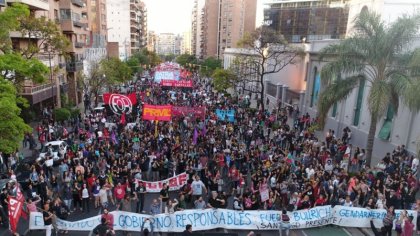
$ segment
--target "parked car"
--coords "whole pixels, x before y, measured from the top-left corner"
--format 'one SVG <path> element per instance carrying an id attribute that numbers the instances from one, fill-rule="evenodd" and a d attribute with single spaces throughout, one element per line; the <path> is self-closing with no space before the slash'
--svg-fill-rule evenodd
<path id="1" fill-rule="evenodd" d="M 57 162 L 65 157 L 65 154 L 67 151 L 68 144 L 64 141 L 53 141 L 45 144 L 40 152 L 40 154 L 36 161 L 39 161 L 46 160 L 48 156 L 52 156 L 53 161 L 56 162 Z M 62 156 L 59 154 L 59 150 L 62 148 L 64 148 L 64 155 Z M 50 149 L 51 147 L 51 151 Z"/>

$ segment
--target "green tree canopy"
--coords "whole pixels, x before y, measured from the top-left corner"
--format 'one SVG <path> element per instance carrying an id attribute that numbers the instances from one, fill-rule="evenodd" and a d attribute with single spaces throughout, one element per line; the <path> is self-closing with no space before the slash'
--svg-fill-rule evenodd
<path id="1" fill-rule="evenodd" d="M 195 56 L 194 55 L 186 54 L 182 54 L 177 57 L 176 57 L 175 61 L 182 66 L 184 66 L 184 67 L 190 64 L 197 64 L 197 60 Z"/>
<path id="2" fill-rule="evenodd" d="M 39 83 L 43 82 L 48 75 L 49 71 L 48 67 L 46 66 L 36 58 L 27 59 L 22 57 L 21 54 L 12 52 L 6 54 L 0 55 L 0 69 L 3 73 L 3 78 L 12 81 L 15 85 L 19 85 L 22 81 L 26 79 L 30 79 L 35 82 Z"/>
<path id="3" fill-rule="evenodd" d="M 206 58 L 201 64 L 201 68 L 200 72 L 203 76 L 210 77 L 215 71 L 217 69 L 222 67 L 222 62 L 221 60 L 214 57 L 208 57 L 210 58 Z"/>
<path id="4" fill-rule="evenodd" d="M 127 64 L 123 62 L 118 58 L 106 58 L 108 59 L 103 59 L 100 63 L 100 70 L 105 77 L 107 82 L 106 82 L 108 86 L 126 82 L 130 80 L 132 78 L 132 74 L 131 69 Z"/>
<path id="5" fill-rule="evenodd" d="M 30 13 L 29 8 L 25 4 L 15 3 L 10 7 L 5 8 L 5 10 L 0 12 L 0 52 L 5 53 L 9 53 L 12 49 L 12 45 L 10 35 L 10 31 L 14 31 L 20 28 L 22 18 L 23 19 L 29 17 Z"/>
<path id="6" fill-rule="evenodd" d="M 32 132 L 31 127 L 25 123 L 21 117 L 19 117 L 21 110 L 17 105 L 17 104 L 22 102 L 17 96 L 16 90 L 13 84 L 0 76 L 0 151 L 9 154 L 15 152 L 19 148 L 20 144 L 24 137 L 24 134 L 27 133 Z"/>
<path id="7" fill-rule="evenodd" d="M 216 91 L 221 92 L 226 92 L 227 89 L 234 87 L 235 83 L 236 83 L 237 79 L 236 75 L 230 70 L 228 70 L 217 68 L 212 75 L 213 80 L 212 81 L 214 87 Z"/>
<path id="8" fill-rule="evenodd" d="M 359 85 L 362 80 L 366 81 L 366 86 L 370 88 L 366 101 L 370 115 L 370 125 L 366 148 L 367 165 L 371 163 L 372 153 L 377 124 L 390 106 L 397 112 L 400 101 L 404 102 L 407 107 L 416 113 L 420 108 L 420 78 L 414 73 L 416 68 L 410 68 L 410 61 L 418 59 L 418 53 L 407 51 L 408 47 L 419 29 L 419 16 L 402 16 L 394 22 L 388 25 L 383 22 L 378 14 L 364 10 L 356 19 L 354 23 L 355 34 L 337 44 L 331 45 L 322 50 L 321 59 L 328 58 L 328 62 L 321 71 L 321 77 L 323 89 L 319 98 L 318 105 L 319 124 L 323 129 L 330 109 L 336 102 L 346 99 Z M 339 79 L 333 79 L 340 75 Z"/>

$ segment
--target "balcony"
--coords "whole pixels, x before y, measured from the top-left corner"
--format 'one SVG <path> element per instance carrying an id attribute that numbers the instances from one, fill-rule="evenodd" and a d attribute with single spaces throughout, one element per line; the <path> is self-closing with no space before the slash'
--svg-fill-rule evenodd
<path id="1" fill-rule="evenodd" d="M 85 5 L 85 3 L 81 0 L 71 0 L 72 4 L 73 4 L 79 7 L 84 7 Z"/>
<path id="2" fill-rule="evenodd" d="M 45 84 L 36 86 L 30 86 L 24 87 L 22 92 L 19 94 L 21 95 L 27 99 L 30 103 L 31 104 L 36 104 L 40 102 L 48 99 L 57 95 L 57 87 L 55 84 L 47 83 L 49 84 Z"/>
<path id="3" fill-rule="evenodd" d="M 79 61 L 80 62 L 71 62 L 66 64 L 66 68 L 67 72 L 77 72 L 83 70 L 83 62 Z"/>
<path id="4" fill-rule="evenodd" d="M 80 33 L 84 31 L 84 28 L 83 28 L 85 24 L 83 23 L 78 20 L 65 19 L 60 21 L 61 25 L 61 28 L 63 32 L 75 32 Z"/>
<path id="5" fill-rule="evenodd" d="M 81 42 L 75 42 L 74 44 L 75 48 L 83 48 L 85 45 L 85 43 Z"/>
<path id="6" fill-rule="evenodd" d="M 73 20 L 73 26 L 81 28 L 84 27 L 85 24 L 83 23 L 78 20 Z"/>
<path id="7" fill-rule="evenodd" d="M 40 10 L 49 11 L 50 9 L 49 5 L 49 1 L 47 0 L 7 0 L 7 3 L 11 4 L 12 3 L 21 3 L 27 5 L 32 10 Z"/>

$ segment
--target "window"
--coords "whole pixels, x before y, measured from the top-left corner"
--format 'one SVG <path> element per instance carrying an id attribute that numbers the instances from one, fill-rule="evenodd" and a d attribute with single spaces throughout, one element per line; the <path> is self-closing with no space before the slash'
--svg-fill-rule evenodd
<path id="1" fill-rule="evenodd" d="M 69 9 L 60 9 L 60 19 L 63 20 L 70 20 L 71 18 L 71 10 Z"/>
<path id="2" fill-rule="evenodd" d="M 312 88 L 311 102 L 310 107 L 316 106 L 317 103 L 320 90 L 321 79 L 320 74 L 316 66 L 314 69 L 313 87 Z"/>
<path id="3" fill-rule="evenodd" d="M 393 106 L 390 104 L 389 103 L 386 116 L 382 127 L 378 135 L 379 138 L 383 140 L 389 140 L 392 127 L 392 121 L 394 117 L 394 113 L 395 113 Z"/>
<path id="4" fill-rule="evenodd" d="M 360 80 L 359 88 L 356 102 L 356 106 L 354 115 L 353 124 L 354 126 L 358 126 L 359 125 L 361 110 L 363 99 L 364 90 L 366 81 L 363 79 L 364 80 Z"/>

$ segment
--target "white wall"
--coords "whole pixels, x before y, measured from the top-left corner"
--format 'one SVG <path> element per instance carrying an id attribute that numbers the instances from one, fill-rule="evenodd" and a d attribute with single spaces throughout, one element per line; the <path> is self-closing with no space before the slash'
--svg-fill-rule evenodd
<path id="1" fill-rule="evenodd" d="M 335 130 L 337 136 L 341 136 L 342 130 L 347 126 L 351 128 L 353 137 L 351 142 L 354 146 L 358 146 L 362 148 L 366 147 L 367 136 L 370 125 L 370 113 L 367 104 L 367 100 L 369 93 L 370 87 L 367 81 L 364 92 L 359 125 L 354 126 L 353 121 L 355 113 L 356 101 L 358 93 L 358 88 L 354 89 L 352 93 L 344 100 L 338 104 L 336 117 L 332 117 L 332 109 L 330 110 L 324 132 L 330 129 Z M 397 145 L 406 145 L 409 151 L 416 153 L 417 144 L 420 140 L 420 114 L 414 114 L 401 102 L 399 108 L 398 113 L 394 115 L 391 132 L 389 140 L 383 140 L 375 138 L 373 154 L 374 155 L 373 164 L 377 163 L 387 152 L 391 152 Z M 326 63 L 318 60 L 317 55 L 318 51 L 329 44 L 337 43 L 338 41 L 334 40 L 324 41 L 315 41 L 311 43 L 311 56 L 309 60 L 309 72 L 307 78 L 307 86 L 304 103 L 305 105 L 303 112 L 308 112 L 312 117 L 316 117 L 317 113 L 317 106 L 310 107 L 311 97 L 314 81 L 314 69 L 316 66 L 319 72 Z M 376 135 L 378 134 L 383 125 L 386 114 L 378 121 Z M 411 45 L 419 45 L 420 39 L 416 39 Z M 321 89 L 322 92 L 322 84 Z"/>
<path id="2" fill-rule="evenodd" d="M 119 45 L 120 59 L 123 60 L 130 56 L 131 52 L 130 45 L 131 38 L 130 33 L 130 0 L 107 0 L 106 5 L 107 3 L 107 18 L 108 32 L 107 36 L 108 42 L 118 42 Z"/>

